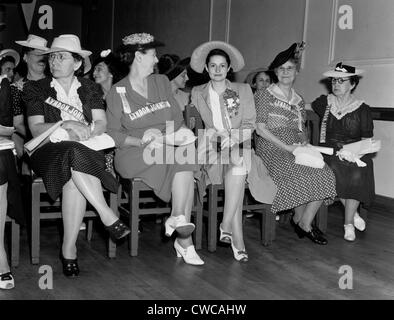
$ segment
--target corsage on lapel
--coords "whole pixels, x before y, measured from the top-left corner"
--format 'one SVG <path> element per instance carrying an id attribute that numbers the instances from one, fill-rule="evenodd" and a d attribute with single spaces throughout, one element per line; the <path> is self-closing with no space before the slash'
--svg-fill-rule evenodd
<path id="1" fill-rule="evenodd" d="M 223 94 L 224 104 L 227 110 L 230 117 L 231 118 L 238 115 L 240 105 L 240 101 L 239 96 L 236 92 L 228 88 L 227 88 Z"/>

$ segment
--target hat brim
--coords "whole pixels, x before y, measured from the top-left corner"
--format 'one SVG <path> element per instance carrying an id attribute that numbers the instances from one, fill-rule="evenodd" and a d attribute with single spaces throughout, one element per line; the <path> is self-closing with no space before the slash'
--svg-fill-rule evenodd
<path id="1" fill-rule="evenodd" d="M 269 66 L 269 70 L 272 71 L 273 71 L 279 67 L 284 64 L 289 60 L 294 57 L 296 49 L 297 49 L 297 43 L 293 43 L 289 48 L 284 51 L 280 52 L 274 59 Z"/>
<path id="2" fill-rule="evenodd" d="M 226 52 L 229 56 L 231 62 L 231 66 L 234 72 L 239 72 L 245 65 L 244 59 L 240 51 L 233 46 L 225 42 L 219 41 L 211 41 L 202 44 L 193 51 L 191 58 L 190 65 L 192 69 L 198 73 L 202 73 L 204 69 L 207 57 L 210 51 L 214 49 L 220 49 Z"/>
<path id="3" fill-rule="evenodd" d="M 259 68 L 255 70 L 254 70 L 249 73 L 245 79 L 245 83 L 248 83 L 251 87 L 254 77 L 258 74 L 262 72 L 269 72 L 268 68 Z"/>
<path id="4" fill-rule="evenodd" d="M 15 61 L 15 67 L 19 64 L 20 60 L 20 56 L 18 52 L 12 49 L 5 49 L 0 52 L 0 60 L 5 57 L 7 56 L 11 56 Z"/>
<path id="5" fill-rule="evenodd" d="M 15 41 L 15 43 L 25 47 L 30 47 L 28 48 L 36 49 L 44 51 L 50 50 L 48 49 L 50 48 L 36 45 L 33 45 L 29 43 L 26 41 Z"/>
<path id="6" fill-rule="evenodd" d="M 324 73 L 322 75 L 328 78 L 343 78 L 347 77 L 356 76 L 361 74 L 364 73 L 364 70 L 360 69 L 356 69 L 354 73 L 342 72 L 331 70 Z"/>
<path id="7" fill-rule="evenodd" d="M 89 56 L 85 56 L 87 57 L 84 57 L 84 75 L 86 75 L 92 68 L 92 64 L 90 60 Z"/>
<path id="8" fill-rule="evenodd" d="M 42 53 L 43 55 L 52 53 L 57 52 L 70 52 L 78 54 L 83 58 L 85 58 L 91 55 L 93 53 L 90 51 L 86 50 L 82 50 L 78 51 L 76 50 L 74 51 L 67 48 L 53 47 L 49 49 L 49 50 Z"/>

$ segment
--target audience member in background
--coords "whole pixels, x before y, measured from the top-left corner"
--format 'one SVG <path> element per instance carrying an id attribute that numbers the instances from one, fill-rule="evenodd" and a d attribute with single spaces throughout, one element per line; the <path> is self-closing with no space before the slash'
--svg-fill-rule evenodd
<path id="1" fill-rule="evenodd" d="M 7 213 L 11 218 L 16 219 L 18 223 L 23 223 L 23 216 L 22 201 L 20 189 L 20 183 L 17 174 L 15 164 L 15 158 L 11 149 L 0 150 L 0 289 L 12 289 L 14 286 L 14 279 L 7 260 L 7 256 L 4 244 L 5 233 L 4 232 Z M 10 139 L 14 131 L 13 124 L 13 113 L 11 103 L 11 96 L 8 78 L 5 76 L 0 79 L 0 138 L 6 138 Z"/>
<path id="2" fill-rule="evenodd" d="M 190 93 L 184 91 L 188 78 L 187 69 L 190 63 L 190 58 L 180 59 L 179 56 L 172 54 L 165 54 L 160 57 L 158 64 L 159 73 L 167 76 L 170 81 L 172 89 L 173 94 L 178 103 L 180 107 L 182 112 L 185 110 L 185 106 L 190 103 Z"/>
<path id="3" fill-rule="evenodd" d="M 177 159 L 171 158 L 171 164 L 167 164 L 165 151 L 169 148 L 175 152 L 183 149 L 163 145 L 163 135 L 172 133 L 183 126 L 183 117 L 179 106 L 172 93 L 171 85 L 167 77 L 159 74 L 152 74 L 158 61 L 155 48 L 164 45 L 154 39 L 152 35 L 145 33 L 137 33 L 123 38 L 123 43 L 118 50 L 121 60 L 129 66 L 129 75 L 113 86 L 106 98 L 107 104 L 108 132 L 116 142 L 115 169 L 124 179 L 139 178 L 151 188 L 159 198 L 167 202 L 172 201 L 172 209 L 171 216 L 165 221 L 166 235 L 170 236 L 176 230 L 178 235 L 174 243 L 174 247 L 178 257 L 182 257 L 187 264 L 200 265 L 204 264 L 196 252 L 191 237 L 195 225 L 190 223 L 190 219 L 194 196 L 194 183 L 193 172 L 198 170 L 200 166 L 193 164 L 178 164 Z M 149 163 L 146 159 L 146 154 L 150 155 L 152 151 L 163 154 L 163 163 Z M 174 126 L 172 130 L 167 127 L 167 122 L 171 122 Z"/>
<path id="4" fill-rule="evenodd" d="M 193 105 L 197 108 L 205 125 L 205 135 L 199 138 L 199 155 L 208 154 L 208 159 L 218 159 L 203 165 L 202 172 L 203 176 L 202 181 L 206 184 L 222 184 L 224 180 L 225 196 L 223 219 L 219 227 L 220 233 L 220 241 L 231 245 L 235 260 L 242 262 L 247 262 L 248 258 L 243 237 L 242 214 L 245 180 L 250 168 L 247 162 L 247 155 L 251 153 L 250 139 L 255 127 L 256 115 L 252 91 L 249 85 L 231 82 L 226 78 L 232 68 L 234 72 L 240 71 L 244 66 L 244 60 L 242 54 L 233 46 L 223 41 L 213 41 L 204 43 L 195 49 L 191 58 L 191 68 L 195 71 L 201 73 L 205 70 L 208 74 L 210 79 L 208 83 L 193 88 L 191 100 Z M 227 154 L 231 161 L 221 161 Z"/>
<path id="5" fill-rule="evenodd" d="M 365 222 L 359 215 L 357 210 L 361 202 L 366 208 L 372 203 L 375 193 L 372 154 L 365 155 L 360 159 L 366 163 L 366 167 L 359 167 L 356 163 L 341 159 L 335 155 L 344 145 L 366 139 L 373 138 L 373 120 L 369 106 L 363 101 L 356 98 L 353 94 L 359 84 L 360 76 L 363 70 L 339 63 L 334 70 L 327 71 L 323 75 L 331 80 L 332 88 L 332 93 L 320 96 L 312 104 L 312 108 L 319 116 L 321 120 L 320 141 L 321 145 L 334 148 L 334 156 L 324 156 L 327 163 L 334 172 L 336 179 L 336 192 L 345 208 L 344 240 L 355 241 L 355 228 L 361 231 L 365 230 Z"/>
<path id="6" fill-rule="evenodd" d="M 264 90 L 256 91 L 255 98 L 257 117 L 257 129 L 256 154 L 260 156 L 267 167 L 271 176 L 278 188 L 276 196 L 271 209 L 273 213 L 294 209 L 295 213 L 291 220 L 297 234 L 301 238 L 306 236 L 312 241 L 321 245 L 327 244 L 327 240 L 323 236 L 320 230 L 312 226 L 313 220 L 323 201 L 335 198 L 335 177 L 330 168 L 326 165 L 321 169 L 295 163 L 295 157 L 292 152 L 297 148 L 297 144 L 307 144 L 307 139 L 305 125 L 306 114 L 304 101 L 293 88 L 298 71 L 298 63 L 302 47 L 294 43 L 290 48 L 278 54 L 268 69 L 274 70 L 277 81 Z"/>
<path id="7" fill-rule="evenodd" d="M 245 80 L 245 83 L 248 83 L 251 87 L 254 93 L 257 90 L 261 90 L 265 89 L 271 85 L 273 81 L 271 72 L 266 68 L 260 68 L 253 71 L 248 74 Z"/>
<path id="8" fill-rule="evenodd" d="M 20 58 L 19 54 L 14 50 L 12 49 L 5 49 L 1 51 L 0 52 L 0 76 L 2 76 L 6 75 L 10 83 L 12 83 L 14 78 L 14 71 L 15 67 L 19 64 Z"/>
<path id="9" fill-rule="evenodd" d="M 122 64 L 118 58 L 112 53 L 110 49 L 101 51 L 99 58 L 94 61 L 93 66 L 93 78 L 96 83 L 99 84 L 103 92 L 103 100 L 113 85 L 119 81 L 127 75 L 128 69 L 126 65 Z"/>
<path id="10" fill-rule="evenodd" d="M 50 141 L 39 147 L 31 156 L 31 164 L 35 173 L 42 178 L 49 196 L 55 201 L 62 193 L 62 214 L 64 230 L 64 237 L 60 255 L 63 266 L 63 274 L 69 277 L 78 276 L 79 272 L 76 243 L 82 220 L 85 214 L 87 201 L 96 209 L 101 219 L 112 238 L 119 239 L 131 232 L 118 218 L 114 212 L 108 207 L 103 194 L 102 185 L 112 192 L 117 193 L 117 183 L 115 178 L 104 170 L 104 157 L 103 152 L 95 151 L 78 142 L 100 134 L 106 131 L 106 119 L 103 100 L 99 87 L 90 80 L 77 76 L 83 74 L 84 66 L 84 60 L 92 53 L 81 48 L 79 38 L 74 35 L 66 34 L 55 38 L 50 49 L 43 54 L 47 54 L 52 77 L 36 81 L 31 81 L 26 84 L 23 97 L 28 109 L 28 119 L 29 127 L 34 137 L 38 136 L 59 121 L 63 121 L 62 125 L 51 136 Z M 65 109 L 57 109 L 57 103 L 47 104 L 48 98 L 54 102 L 59 101 L 69 106 Z"/>

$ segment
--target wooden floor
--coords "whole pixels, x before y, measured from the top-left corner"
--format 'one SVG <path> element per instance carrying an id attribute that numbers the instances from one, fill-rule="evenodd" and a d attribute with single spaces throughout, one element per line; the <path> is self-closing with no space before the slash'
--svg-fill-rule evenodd
<path id="1" fill-rule="evenodd" d="M 111 260 L 105 257 L 105 242 L 101 233 L 95 232 L 93 240 L 89 243 L 85 240 L 83 231 L 78 241 L 80 272 L 80 278 L 68 279 L 63 276 L 58 256 L 59 248 L 59 233 L 56 223 L 47 223 L 42 226 L 41 265 L 50 265 L 53 269 L 53 290 L 43 290 L 39 289 L 39 266 L 30 265 L 26 231 L 22 229 L 21 257 L 20 266 L 13 270 L 16 280 L 16 288 L 9 291 L 0 290 L 0 300 L 9 299 L 196 299 L 200 300 L 225 299 L 394 299 L 394 214 L 383 206 L 375 205 L 368 215 L 367 231 L 357 234 L 357 241 L 351 244 L 343 240 L 342 211 L 341 207 L 335 205 L 330 207 L 328 226 L 328 246 L 319 246 L 306 239 L 298 240 L 290 225 L 277 225 L 277 239 L 271 247 L 262 247 L 259 242 L 259 218 L 246 219 L 245 223 L 246 245 L 250 260 L 247 264 L 241 264 L 233 259 L 231 249 L 227 247 L 219 247 L 216 253 L 208 253 L 205 240 L 199 253 L 206 263 L 203 267 L 190 266 L 177 258 L 172 247 L 172 241 L 163 242 L 160 233 L 160 227 L 152 219 L 143 221 L 143 231 L 140 235 L 139 257 L 128 256 L 127 243 L 121 244 L 118 248 L 116 259 Z M 344 265 L 351 266 L 353 271 L 353 290 L 340 290 L 338 283 L 341 276 L 338 269 Z M 98 222 L 95 229 L 101 230 Z"/>

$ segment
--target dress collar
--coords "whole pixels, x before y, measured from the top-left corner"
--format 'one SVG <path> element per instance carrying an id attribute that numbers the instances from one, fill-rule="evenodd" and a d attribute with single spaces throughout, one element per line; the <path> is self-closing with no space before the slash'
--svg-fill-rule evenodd
<path id="1" fill-rule="evenodd" d="M 290 105 L 298 105 L 302 100 L 302 99 L 296 92 L 292 87 L 291 90 L 291 97 L 289 101 L 283 92 L 278 85 L 274 84 L 271 84 L 267 89 L 268 92 L 272 95 L 279 100 L 284 102 Z"/>
<path id="2" fill-rule="evenodd" d="M 333 94 L 329 94 L 327 97 L 327 102 L 330 107 L 330 112 L 335 118 L 339 120 L 343 118 L 346 115 L 358 109 L 364 102 L 365 101 L 360 100 L 356 100 L 345 106 L 341 108 L 338 107 L 338 103 L 336 98 Z"/>
<path id="3" fill-rule="evenodd" d="M 81 84 L 77 78 L 78 77 L 74 77 L 73 81 L 70 88 L 68 95 L 66 93 L 64 89 L 60 84 L 55 78 L 52 78 L 52 80 L 50 84 L 51 87 L 54 88 L 57 93 L 60 93 L 65 96 L 77 95 L 77 89 L 81 87 Z"/>

